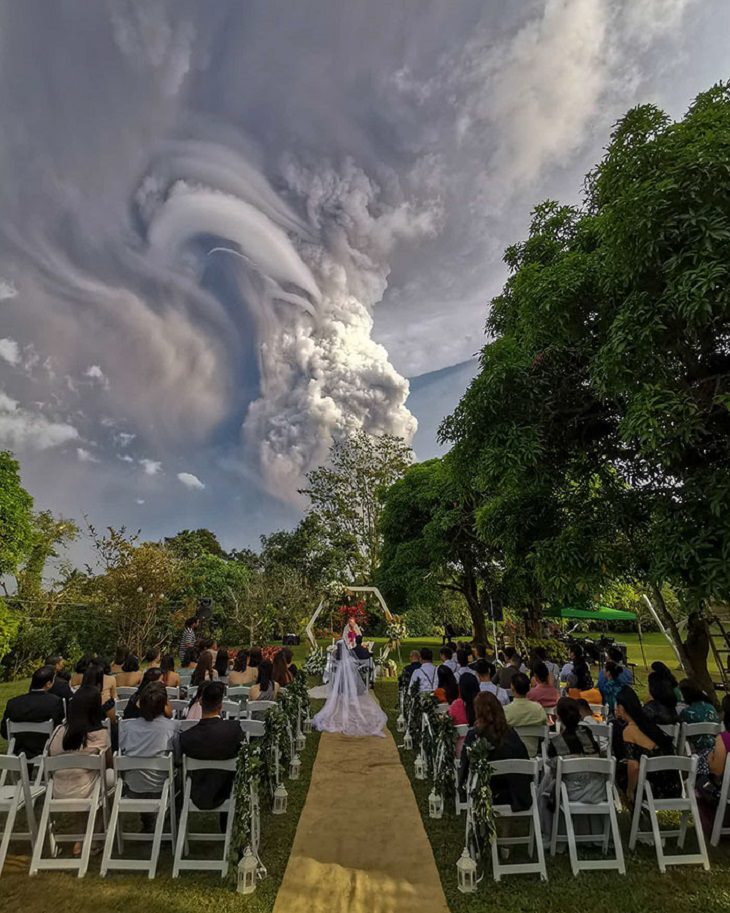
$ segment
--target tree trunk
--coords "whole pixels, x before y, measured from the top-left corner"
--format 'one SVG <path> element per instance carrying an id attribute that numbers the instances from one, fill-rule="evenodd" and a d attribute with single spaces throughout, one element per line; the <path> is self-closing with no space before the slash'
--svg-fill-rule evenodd
<path id="1" fill-rule="evenodd" d="M 713 680 L 708 669 L 707 663 L 710 647 L 710 637 L 707 619 L 699 612 L 691 612 L 688 617 L 688 626 L 687 635 L 684 646 L 693 668 L 693 677 L 707 694 L 713 703 L 717 703 Z"/>
<path id="2" fill-rule="evenodd" d="M 696 675 L 692 658 L 689 654 L 674 619 L 667 609 L 664 599 L 658 587 L 652 583 L 648 583 L 652 594 L 654 607 L 662 623 L 668 632 L 678 652 L 680 661 L 685 673 L 689 677 L 695 677 Z"/>
<path id="3" fill-rule="evenodd" d="M 466 573 L 464 583 L 463 592 L 470 614 L 472 621 L 474 639 L 476 643 L 485 644 L 489 643 L 489 638 L 487 633 L 486 616 L 482 603 L 479 597 L 477 581 L 473 573 Z"/>

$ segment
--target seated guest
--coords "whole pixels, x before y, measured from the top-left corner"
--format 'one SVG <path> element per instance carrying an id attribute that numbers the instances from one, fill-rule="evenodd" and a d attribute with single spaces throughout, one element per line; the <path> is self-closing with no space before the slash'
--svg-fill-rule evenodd
<path id="1" fill-rule="evenodd" d="M 473 675 L 464 675 L 458 680 L 459 696 L 449 706 L 448 713 L 455 725 L 474 725 L 474 699 L 480 693 L 478 679 Z"/>
<path id="2" fill-rule="evenodd" d="M 200 653 L 195 669 L 192 674 L 190 682 L 192 687 L 197 687 L 206 682 L 210 681 L 217 680 L 217 673 L 214 667 L 214 660 L 213 655 L 208 649 Z"/>
<path id="3" fill-rule="evenodd" d="M 227 683 L 228 670 L 229 666 L 229 655 L 227 650 L 221 647 L 217 652 L 215 659 L 214 667 L 217 674 L 218 680 Z"/>
<path id="4" fill-rule="evenodd" d="M 570 677 L 574 675 L 574 668 L 576 662 L 580 663 L 584 661 L 583 648 L 579 645 L 572 645 L 569 649 L 569 659 L 562 667 L 559 678 L 559 682 L 569 682 Z M 556 681 L 556 687 L 560 684 Z"/>
<path id="5" fill-rule="evenodd" d="M 295 677 L 298 671 L 296 664 L 293 662 L 294 656 L 293 651 L 288 647 L 284 647 L 282 651 L 287 664 L 287 666 L 292 676 Z"/>
<path id="6" fill-rule="evenodd" d="M 123 671 L 123 665 L 129 654 L 129 649 L 123 646 L 119 646 L 116 650 L 114 659 L 111 665 L 111 673 L 115 675 Z"/>
<path id="7" fill-rule="evenodd" d="M 197 651 L 194 645 L 190 647 L 186 648 L 181 659 L 181 663 L 180 668 L 190 672 L 194 670 L 197 664 Z"/>
<path id="8" fill-rule="evenodd" d="M 600 691 L 594 687 L 589 665 L 581 653 L 576 652 L 576 657 L 573 663 L 573 671 L 567 674 L 566 682 L 568 686 L 568 696 L 574 699 L 584 699 L 590 704 L 603 704 L 603 699 Z"/>
<path id="9" fill-rule="evenodd" d="M 450 647 L 445 646 L 440 649 L 439 654 L 441 664 L 446 666 L 451 669 L 452 673 L 456 674 L 456 670 L 458 669 L 459 665 Z"/>
<path id="10" fill-rule="evenodd" d="M 148 668 L 153 667 L 160 667 L 161 653 L 159 647 L 149 647 L 145 653 L 144 662 Z"/>
<path id="11" fill-rule="evenodd" d="M 258 675 L 257 682 L 251 688 L 249 695 L 249 701 L 274 701 L 278 697 L 280 686 L 273 678 L 273 665 L 271 661 L 266 660 L 262 660 L 257 670 Z"/>
<path id="12" fill-rule="evenodd" d="M 583 699 L 578 699 L 576 702 L 579 712 L 581 725 L 592 727 L 602 724 L 603 721 L 597 718 L 593 712 L 588 702 Z M 600 735 L 597 739 L 600 751 L 603 756 L 607 755 L 608 743 L 608 737 Z"/>
<path id="13" fill-rule="evenodd" d="M 459 691 L 457 682 L 451 668 L 444 663 L 437 667 L 437 682 L 438 686 L 434 692 L 434 695 L 439 703 L 452 704 L 459 696 Z"/>
<path id="14" fill-rule="evenodd" d="M 116 681 L 117 687 L 138 687 L 142 680 L 143 674 L 140 670 L 139 659 L 133 654 L 129 654 L 122 665 L 122 671 L 116 675 Z"/>
<path id="15" fill-rule="evenodd" d="M 228 680 L 227 684 L 230 686 L 243 686 L 248 662 L 248 650 L 242 649 L 237 652 L 235 657 L 232 670 L 228 673 Z"/>
<path id="16" fill-rule="evenodd" d="M 613 753 L 617 761 L 616 781 L 628 800 L 628 805 L 633 806 L 641 758 L 645 754 L 648 758 L 675 754 L 673 740 L 645 715 L 638 697 L 632 688 L 624 687 L 617 696 L 613 734 Z M 655 798 L 668 798 L 678 796 L 681 785 L 676 771 L 658 771 L 648 775 Z"/>
<path id="17" fill-rule="evenodd" d="M 470 655 L 467 649 L 459 649 L 456 655 L 457 663 L 457 667 L 454 673 L 457 683 L 463 675 L 475 676 L 474 670 L 469 665 Z"/>
<path id="18" fill-rule="evenodd" d="M 520 672 L 526 672 L 527 670 L 523 668 L 522 660 L 515 648 L 509 647 L 504 650 L 505 665 L 500 669 L 495 682 L 502 688 L 509 693 L 511 688 L 511 682 L 514 675 Z"/>
<path id="19" fill-rule="evenodd" d="M 674 691 L 678 704 L 684 700 L 677 680 L 668 667 L 664 663 L 657 661 L 651 664 L 652 671 L 669 682 Z"/>
<path id="20" fill-rule="evenodd" d="M 89 665 L 90 665 L 94 662 L 95 658 L 92 653 L 86 653 L 79 659 L 74 668 L 74 672 L 70 681 L 70 687 L 75 690 L 77 688 L 81 686 L 84 674 Z"/>
<path id="21" fill-rule="evenodd" d="M 609 714 L 613 714 L 617 695 L 624 685 L 623 673 L 625 670 L 619 665 L 612 661 L 608 661 L 605 666 L 605 670 L 602 686 L 599 683 L 599 688 L 604 704 L 607 705 Z"/>
<path id="22" fill-rule="evenodd" d="M 243 675 L 243 681 L 238 683 L 246 686 L 253 685 L 257 682 L 259 666 L 263 660 L 263 655 L 260 647 L 252 647 L 249 652 L 247 666 Z"/>
<path id="23" fill-rule="evenodd" d="M 105 755 L 106 777 L 105 787 L 109 788 L 113 784 L 112 757 L 109 731 L 102 725 L 101 693 L 98 688 L 82 685 L 77 691 L 73 700 L 69 703 L 66 723 L 55 730 L 49 743 L 48 753 L 51 758 L 67 753 L 76 753 Z M 96 784 L 98 775 L 94 771 L 72 768 L 55 772 L 53 778 L 53 799 L 85 799 L 90 796 Z M 77 857 L 81 854 L 81 842 L 76 842 L 73 848 L 73 855 Z"/>
<path id="24" fill-rule="evenodd" d="M 105 685 L 109 685 L 107 679 L 113 679 L 113 677 L 104 675 L 104 671 L 102 666 L 97 664 L 91 664 L 87 668 L 82 681 L 82 687 L 93 687 L 98 689 L 101 695 L 103 715 L 115 720 L 116 718 L 114 710 L 115 704 L 115 698 L 111 696 L 112 692 L 111 688 L 105 691 Z M 114 688 L 114 695 L 116 695 L 116 689 Z"/>
<path id="25" fill-rule="evenodd" d="M 412 676 L 415 671 L 421 667 L 421 661 L 420 652 L 416 650 L 410 652 L 409 658 L 410 662 L 404 667 L 399 678 L 399 687 L 408 690 L 410 689 Z"/>
<path id="26" fill-rule="evenodd" d="M 471 668 L 475 670 L 476 664 L 479 660 L 483 660 L 487 662 L 493 662 L 496 657 L 492 645 L 489 644 L 476 643 L 472 645 L 472 656 L 475 658 L 471 664 Z"/>
<path id="27" fill-rule="evenodd" d="M 160 659 L 159 667 L 161 671 L 161 676 L 160 680 L 165 687 L 176 688 L 180 688 L 180 676 L 175 670 L 175 662 L 173 654 L 167 654 Z"/>
<path id="28" fill-rule="evenodd" d="M 503 706 L 509 704 L 509 695 L 506 690 L 498 686 L 496 682 L 497 675 L 495 666 L 485 660 L 479 660 L 475 667 L 476 674 L 478 678 L 480 691 L 486 692 L 494 694 Z"/>
<path id="29" fill-rule="evenodd" d="M 159 681 L 150 682 L 142 691 L 139 700 L 139 716 L 123 724 L 120 729 L 120 752 L 129 757 L 152 758 L 170 752 L 175 756 L 178 752 L 178 724 L 174 721 L 164 685 Z M 156 798 L 161 794 L 166 778 L 165 771 L 145 769 L 127 771 L 124 780 L 124 794 L 131 798 Z M 148 833 L 154 830 L 156 814 L 146 812 L 141 814 L 143 831 Z M 148 672 L 153 670 L 159 672 L 159 667 L 152 667 Z"/>
<path id="30" fill-rule="evenodd" d="M 433 654 L 431 648 L 425 647 L 420 650 L 420 659 L 421 663 L 420 667 L 413 672 L 408 685 L 409 690 L 417 683 L 419 692 L 434 692 L 436 685 L 436 668 L 433 664 Z"/>
<path id="31" fill-rule="evenodd" d="M 137 690 L 128 701 L 123 714 L 123 720 L 139 718 L 140 714 L 140 702 L 142 694 L 150 684 L 160 681 L 162 673 L 159 667 L 151 667 L 146 670 L 144 674 Z"/>
<path id="32" fill-rule="evenodd" d="M 471 747 L 480 739 L 486 739 L 490 761 L 520 759 L 528 760 L 528 752 L 519 736 L 507 722 L 503 707 L 491 692 L 481 692 L 476 695 L 473 708 L 475 717 L 473 728 L 468 732 L 460 758 L 460 765 L 458 782 L 460 791 L 464 794 L 467 786 L 469 773 L 469 755 Z M 530 786 L 531 778 L 521 775 L 502 774 L 497 776 L 492 776 L 490 782 L 493 804 L 498 805 L 508 804 L 515 811 L 524 810 L 530 807 L 532 803 Z"/>
<path id="33" fill-rule="evenodd" d="M 289 671 L 287 663 L 281 650 L 275 656 L 272 663 L 272 676 L 275 683 L 281 688 L 286 687 L 294 679 Z"/>
<path id="34" fill-rule="evenodd" d="M 353 653 L 356 658 L 360 660 L 372 659 L 372 655 L 368 649 L 363 644 L 363 635 L 357 635 L 355 639 L 355 646 L 353 650 Z"/>
<path id="35" fill-rule="evenodd" d="M 547 665 L 543 662 L 539 662 L 534 666 L 533 673 L 533 677 L 535 684 L 528 692 L 527 696 L 529 700 L 533 701 L 539 704 L 544 708 L 552 708 L 556 706 L 560 696 L 559 692 L 555 687 L 550 685 L 550 679 L 551 673 Z"/>
<path id="36" fill-rule="evenodd" d="M 730 695 L 726 694 L 723 698 L 722 705 L 722 713 L 724 730 L 715 737 L 715 744 L 708 757 L 708 764 L 710 772 L 721 781 L 725 770 L 727 757 L 730 750 Z"/>
<path id="37" fill-rule="evenodd" d="M 222 703 L 224 698 L 224 686 L 219 681 L 207 684 L 202 697 L 202 715 L 199 724 L 180 733 L 180 747 L 182 754 L 195 759 L 216 761 L 236 758 L 245 737 L 237 720 L 221 720 Z M 203 809 L 215 809 L 229 797 L 235 774 L 227 771 L 191 771 L 191 798 L 197 807 Z"/>
<path id="38" fill-rule="evenodd" d="M 643 709 L 646 717 L 659 725 L 672 725 L 679 722 L 677 710 L 677 698 L 670 680 L 656 672 L 651 672 L 648 677 L 648 688 L 651 700 L 645 704 Z"/>
<path id="39" fill-rule="evenodd" d="M 560 683 L 560 667 L 555 663 L 548 660 L 547 655 L 547 650 L 543 647 L 536 647 L 532 653 L 532 687 L 537 686 L 538 682 L 535 675 L 535 670 L 538 664 L 543 663 L 548 671 L 547 684 L 551 687 L 557 689 Z"/>
<path id="40" fill-rule="evenodd" d="M 44 665 L 53 667 L 55 674 L 54 681 L 49 693 L 67 701 L 73 696 L 73 692 L 70 687 L 70 674 L 64 669 L 65 661 L 61 655 L 51 655 L 46 658 Z"/>
<path id="41" fill-rule="evenodd" d="M 632 685 L 633 681 L 633 676 L 630 669 L 626 668 L 622 652 L 618 647 L 612 646 L 606 652 L 607 660 L 603 670 L 599 672 L 597 684 L 598 689 L 603 693 L 603 686 L 608 678 L 608 663 L 610 662 L 617 666 L 621 667 L 620 682 L 621 686 L 626 685 Z"/>
<path id="42" fill-rule="evenodd" d="M 530 682 L 528 676 L 523 673 L 517 673 L 512 679 L 512 691 L 513 701 L 506 706 L 504 711 L 507 722 L 511 727 L 530 726 L 543 726 L 547 724 L 547 716 L 543 707 L 536 702 L 530 700 L 526 697 L 530 689 Z M 524 736 L 523 741 L 530 757 L 537 756 L 539 745 L 539 739 L 534 736 Z"/>
<path id="43" fill-rule="evenodd" d="M 705 722 L 718 723 L 719 719 L 716 709 L 710 701 L 708 696 L 696 682 L 690 679 L 683 679 L 679 685 L 686 706 L 680 711 L 679 716 L 680 721 L 686 723 L 696 723 Z M 701 735 L 690 738 L 689 742 L 693 753 L 698 755 L 698 776 L 707 775 L 707 759 L 710 752 L 715 747 L 715 735 Z"/>
<path id="44" fill-rule="evenodd" d="M 44 666 L 34 672 L 28 693 L 11 698 L 6 704 L 0 728 L 0 733 L 4 739 L 8 739 L 7 723 L 39 723 L 51 720 L 55 726 L 59 726 L 64 717 L 63 701 L 58 697 L 50 693 L 55 674 L 53 666 Z M 23 753 L 29 758 L 33 758 L 42 753 L 46 744 L 47 736 L 41 733 L 19 733 L 16 738 L 14 751 L 16 755 Z"/>

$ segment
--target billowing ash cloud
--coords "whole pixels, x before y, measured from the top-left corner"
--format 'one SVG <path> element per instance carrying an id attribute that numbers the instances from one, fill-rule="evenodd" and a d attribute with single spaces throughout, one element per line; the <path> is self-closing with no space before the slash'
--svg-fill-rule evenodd
<path id="1" fill-rule="evenodd" d="M 562 0 L 433 2 L 269 3 L 110 0 L 104 2 L 25 0 L 0 12 L 0 121 L 4 125 L 0 156 L 0 348 L 6 437 L 55 446 L 91 473 L 136 472 L 148 486 L 205 478 L 207 499 L 219 479 L 194 457 L 205 452 L 225 472 L 236 466 L 278 497 L 292 499 L 306 471 L 323 460 L 333 439 L 357 428 L 412 437 L 417 423 L 407 408 L 408 377 L 463 361 L 481 344 L 485 302 L 503 280 L 502 249 L 523 232 L 529 206 L 547 193 L 573 194 L 617 115 L 663 80 L 666 66 L 678 67 L 677 48 L 692 0 Z M 696 16 L 694 41 L 713 30 Z M 719 15 L 723 0 L 712 0 L 700 8 Z M 679 108 L 700 85 L 682 88 Z"/>

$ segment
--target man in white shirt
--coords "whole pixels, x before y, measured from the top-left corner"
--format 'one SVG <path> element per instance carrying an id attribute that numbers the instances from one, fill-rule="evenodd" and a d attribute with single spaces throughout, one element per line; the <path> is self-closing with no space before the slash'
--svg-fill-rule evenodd
<path id="1" fill-rule="evenodd" d="M 469 653 L 465 650 L 459 649 L 456 655 L 457 663 L 457 667 L 454 671 L 457 683 L 463 674 L 469 674 L 476 675 L 476 671 L 469 666 Z"/>
<path id="2" fill-rule="evenodd" d="M 484 660 L 479 660 L 476 664 L 475 670 L 480 683 L 480 691 L 490 692 L 496 696 L 500 703 L 504 706 L 508 704 L 510 700 L 508 692 L 504 689 L 497 686 L 493 680 L 496 675 L 496 670 L 494 665 Z"/>
<path id="3" fill-rule="evenodd" d="M 456 675 L 458 667 L 458 662 L 453 655 L 453 652 L 450 647 L 445 646 L 440 649 L 440 656 L 442 664 L 450 669 Z"/>
<path id="4" fill-rule="evenodd" d="M 414 671 L 410 679 L 409 690 L 413 688 L 414 683 L 417 683 L 420 692 L 433 692 L 437 686 L 437 673 L 436 668 L 433 664 L 433 653 L 430 648 L 424 647 L 420 652 L 421 660 L 421 664 L 420 668 Z"/>

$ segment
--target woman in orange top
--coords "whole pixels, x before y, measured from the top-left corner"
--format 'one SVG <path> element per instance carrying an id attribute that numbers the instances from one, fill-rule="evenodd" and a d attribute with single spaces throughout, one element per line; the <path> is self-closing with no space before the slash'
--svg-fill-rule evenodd
<path id="1" fill-rule="evenodd" d="M 437 677 L 438 687 L 434 690 L 434 695 L 440 704 L 450 704 L 459 697 L 459 690 L 457 682 L 452 669 L 448 666 L 441 664 L 437 669 Z"/>

